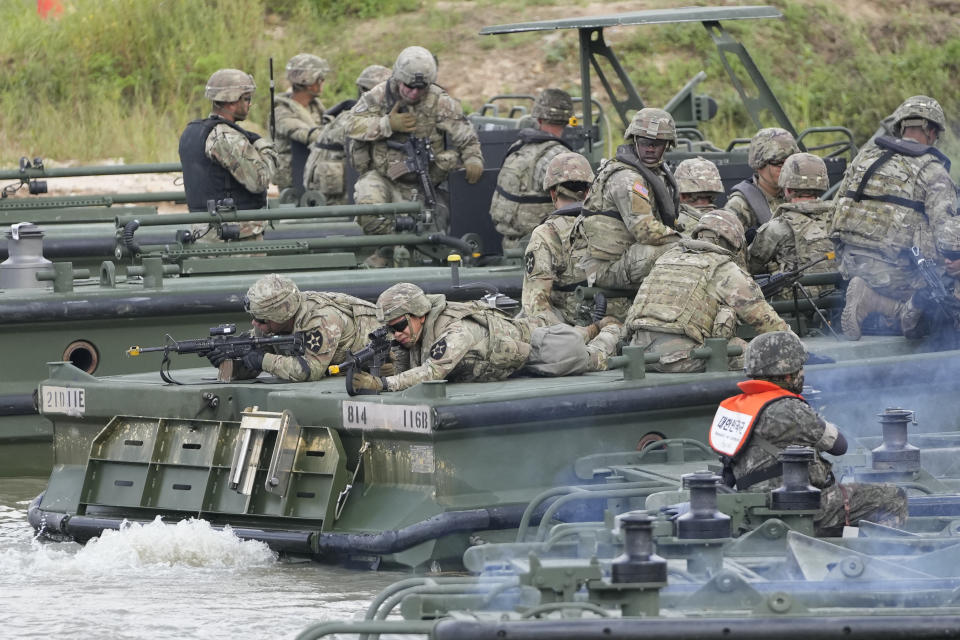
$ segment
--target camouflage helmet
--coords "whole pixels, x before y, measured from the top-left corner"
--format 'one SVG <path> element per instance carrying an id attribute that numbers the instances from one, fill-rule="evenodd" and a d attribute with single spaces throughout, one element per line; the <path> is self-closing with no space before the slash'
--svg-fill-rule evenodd
<path id="1" fill-rule="evenodd" d="M 719 171 L 715 164 L 710 160 L 699 158 L 689 158 L 680 162 L 674 174 L 678 184 L 679 192 L 684 194 L 697 193 L 723 193 L 724 191 Z"/>
<path id="2" fill-rule="evenodd" d="M 939 251 L 947 258 L 953 260 L 960 258 L 960 216 L 954 216 L 949 218 L 940 226 L 936 235 L 936 245 Z"/>
<path id="3" fill-rule="evenodd" d="M 781 170 L 778 182 L 779 187 L 795 190 L 806 190 L 825 191 L 830 187 L 826 166 L 823 160 L 818 156 L 808 153 L 795 153 L 787 158 Z"/>
<path id="4" fill-rule="evenodd" d="M 792 134 L 786 130 L 781 128 L 772 127 L 760 129 L 751 139 L 748 151 L 748 165 L 754 170 L 758 170 L 771 163 L 784 161 L 791 155 L 800 151 L 798 146 Z"/>
<path id="5" fill-rule="evenodd" d="M 431 52 L 425 48 L 418 46 L 412 46 L 404 49 L 398 56 L 393 67 L 392 76 L 398 81 L 408 86 L 421 88 L 426 87 L 435 82 L 437 77 L 437 64 Z"/>
<path id="6" fill-rule="evenodd" d="M 301 303 L 300 292 L 295 283 L 288 277 L 276 274 L 269 274 L 258 279 L 248 290 L 244 301 L 246 310 L 256 319 L 268 320 L 279 323 L 285 322 L 294 316 L 299 309 Z"/>
<path id="7" fill-rule="evenodd" d="M 229 103 L 238 101 L 244 94 L 251 93 L 255 90 L 256 86 L 252 76 L 240 70 L 227 68 L 218 70 L 211 75 L 205 87 L 205 97 L 215 102 Z"/>
<path id="8" fill-rule="evenodd" d="M 389 78 L 392 72 L 390 69 L 382 65 L 373 64 L 364 68 L 357 78 L 356 83 L 359 88 L 363 91 L 368 91 L 377 85 Z"/>
<path id="9" fill-rule="evenodd" d="M 323 80 L 330 72 L 331 68 L 327 61 L 324 59 L 309 53 L 302 53 L 294 56 L 289 60 L 286 66 L 286 78 L 292 85 L 309 86 L 319 80 Z"/>
<path id="10" fill-rule="evenodd" d="M 917 95 L 907 99 L 896 109 L 892 115 L 894 133 L 899 136 L 904 126 L 924 126 L 920 119 L 928 121 L 936 125 L 942 132 L 946 127 L 945 116 L 942 107 L 935 99 L 922 95 Z"/>
<path id="11" fill-rule="evenodd" d="M 571 96 L 566 92 L 559 89 L 551 88 L 545 90 L 538 95 L 533 105 L 532 112 L 532 117 L 554 124 L 567 124 L 573 115 L 573 102 Z"/>
<path id="12" fill-rule="evenodd" d="M 388 322 L 402 315 L 425 316 L 430 311 L 431 305 L 422 288 L 410 283 L 398 283 L 385 290 L 377 299 L 377 319 L 382 322 Z"/>
<path id="13" fill-rule="evenodd" d="M 779 376 L 797 373 L 802 369 L 807 358 L 807 353 L 799 338 L 791 331 L 775 331 L 761 334 L 754 338 L 747 346 L 744 356 L 744 371 L 748 377 L 764 377 Z"/>
<path id="14" fill-rule="evenodd" d="M 559 154 L 551 160 L 546 169 L 543 184 L 544 192 L 567 182 L 581 182 L 590 185 L 594 179 L 594 174 L 587 158 L 576 152 L 568 151 Z"/>
<path id="15" fill-rule="evenodd" d="M 676 126 L 672 115 L 663 109 L 651 108 L 647 107 L 639 110 L 634 116 L 624 135 L 625 139 L 634 136 L 651 139 L 666 140 L 676 142 Z"/>
<path id="16" fill-rule="evenodd" d="M 735 252 L 739 251 L 745 244 L 745 236 L 743 227 L 736 215 L 731 212 L 721 209 L 715 209 L 704 214 L 691 231 L 691 238 L 699 240 L 702 232 L 708 231 L 725 241 L 730 249 Z"/>

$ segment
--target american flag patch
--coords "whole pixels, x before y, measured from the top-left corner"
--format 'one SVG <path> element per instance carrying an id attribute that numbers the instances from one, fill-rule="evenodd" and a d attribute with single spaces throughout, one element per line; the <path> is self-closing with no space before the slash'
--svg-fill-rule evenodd
<path id="1" fill-rule="evenodd" d="M 645 187 L 643 183 L 639 182 L 634 182 L 633 189 L 636 193 L 649 200 L 649 190 Z"/>

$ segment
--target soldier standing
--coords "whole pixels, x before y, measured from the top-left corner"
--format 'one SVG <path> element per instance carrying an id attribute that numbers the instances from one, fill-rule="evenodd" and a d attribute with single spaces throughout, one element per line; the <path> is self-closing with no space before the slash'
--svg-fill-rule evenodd
<path id="1" fill-rule="evenodd" d="M 237 209 L 257 209 L 266 207 L 266 192 L 277 165 L 277 155 L 272 142 L 242 128 L 237 123 L 247 118 L 255 87 L 253 77 L 242 71 L 234 69 L 220 69 L 212 74 L 205 88 L 205 96 L 213 102 L 211 114 L 205 119 L 192 121 L 188 124 L 180 138 L 179 153 L 183 171 L 184 187 L 189 211 L 208 211 L 208 201 L 232 200 Z M 261 221 L 241 224 L 239 239 L 260 237 L 265 226 Z"/>
<path id="2" fill-rule="evenodd" d="M 531 233 L 554 209 L 550 196 L 542 187 L 548 164 L 557 155 L 571 150 L 569 144 L 560 137 L 573 114 L 573 103 L 569 94 L 559 89 L 547 89 L 538 96 L 533 106 L 532 115 L 537 121 L 537 128 L 526 128 L 521 130 L 517 141 L 510 146 L 498 175 L 496 190 L 491 201 L 490 214 L 498 231 L 503 237 L 503 249 L 525 247 Z"/>
<path id="3" fill-rule="evenodd" d="M 521 369 L 534 375 L 561 376 L 606 369 L 608 357 L 614 354 L 619 340 L 619 326 L 608 325 L 588 343 L 585 328 L 559 324 L 546 327 L 539 326 L 535 319 L 516 319 L 481 302 L 460 303 L 447 301 L 445 295 L 427 295 L 418 287 L 409 283 L 399 283 L 382 292 L 377 302 L 378 316 L 387 324 L 400 347 L 394 350 L 393 358 L 398 374 L 377 377 L 365 372 L 354 373 L 353 388 L 380 391 L 401 391 L 424 381 L 447 379 L 460 382 L 501 380 Z"/>
<path id="4" fill-rule="evenodd" d="M 879 313 L 886 323 L 899 331 L 903 304 L 918 290 L 925 286 L 909 255 L 915 245 L 927 257 L 935 255 L 934 231 L 957 211 L 957 188 L 949 175 L 950 160 L 934 147 L 946 125 L 943 111 L 938 101 L 926 96 L 914 96 L 901 103 L 892 116 L 894 136 L 879 136 L 859 153 L 850 166 L 841 185 L 829 231 L 839 245 L 841 274 L 849 281 L 841 322 L 845 336 L 853 341 L 861 338 L 863 321 L 872 313 Z"/>
<path id="5" fill-rule="evenodd" d="M 483 175 L 483 160 L 477 134 L 465 117 L 461 105 L 436 84 L 437 68 L 433 55 L 424 47 L 412 46 L 403 50 L 396 59 L 391 78 L 363 95 L 352 109 L 346 134 L 350 141 L 348 160 L 360 176 L 354 188 L 354 200 L 358 205 L 408 201 L 424 197 L 418 175 L 408 169 L 406 151 L 395 147 L 413 137 L 429 142 L 432 152 L 429 167 L 429 181 L 435 186 L 445 179 L 450 171 L 462 165 L 465 169 L 467 182 L 476 183 Z M 393 217 L 363 216 L 357 219 L 366 234 L 385 234 L 394 230 Z"/>
<path id="6" fill-rule="evenodd" d="M 801 396 L 807 354 L 797 335 L 787 330 L 759 335 L 747 346 L 744 371 L 751 379 L 737 384 L 744 393 L 724 400 L 719 407 L 710 430 L 710 445 L 725 458 L 724 478 L 739 491 L 768 491 L 782 484 L 782 468 L 776 456 L 789 445 L 812 447 L 817 453 L 810 467 L 810 483 L 821 491 L 820 509 L 813 518 L 817 536 L 839 536 L 845 525 L 855 526 L 862 520 L 896 527 L 906 521 L 907 501 L 903 490 L 891 484 L 837 483 L 828 460 L 822 457 L 821 452 L 842 456 L 847 450 L 846 439 L 837 427 L 821 418 Z M 732 424 L 743 425 L 738 432 L 731 434 L 728 427 Z M 722 422 L 727 430 L 718 428 Z"/>
<path id="7" fill-rule="evenodd" d="M 752 240 L 753 233 L 758 227 L 771 219 L 772 213 L 783 201 L 779 183 L 779 175 L 784 162 L 791 155 L 800 151 L 793 136 L 783 128 L 762 128 L 752 137 L 748 150 L 748 165 L 755 171 L 752 177 L 739 183 L 733 187 L 724 208 L 737 214 L 746 231 L 748 241 Z"/>
<path id="8" fill-rule="evenodd" d="M 787 159 L 781 171 L 778 182 L 783 191 L 786 202 L 778 207 L 772 220 L 761 226 L 749 248 L 749 264 L 751 273 L 773 273 L 794 270 L 834 250 L 833 243 L 826 232 L 827 219 L 833 210 L 833 203 L 820 200 L 820 196 L 830 187 L 826 166 L 822 159 L 809 153 L 796 153 Z M 809 269 L 809 273 L 832 272 L 838 268 L 835 259 L 828 259 Z M 822 289 L 811 287 L 809 293 L 818 294 Z"/>
<path id="9" fill-rule="evenodd" d="M 586 276 L 579 263 L 586 249 L 585 240 L 573 231 L 581 213 L 583 199 L 594 177 L 589 161 L 579 153 L 567 151 L 555 156 L 547 166 L 542 184 L 543 189 L 551 199 L 555 210 L 533 231 L 525 252 L 525 270 L 522 294 L 523 311 L 526 316 L 540 318 L 547 324 L 565 323 L 573 325 L 580 324 L 580 302 L 575 294 L 578 286 L 586 285 Z M 630 302 L 630 298 L 612 298 L 608 301 L 607 314 L 622 322 Z"/>
<path id="10" fill-rule="evenodd" d="M 317 191 L 323 194 L 327 205 L 346 204 L 344 172 L 346 136 L 346 128 L 350 111 L 358 99 L 348 99 L 334 106 L 323 115 L 325 123 L 318 137 L 311 147 L 304 171 L 304 189 Z M 388 79 L 392 71 L 383 65 L 369 65 L 359 75 L 356 81 L 358 98 L 375 86 Z"/>
<path id="11" fill-rule="evenodd" d="M 279 159 L 278 167 L 273 180 L 280 190 L 293 187 L 293 174 L 303 175 L 305 162 L 309 153 L 309 145 L 317 140 L 322 132 L 324 112 L 324 107 L 319 98 L 325 78 L 331 70 L 326 60 L 308 53 L 302 53 L 291 57 L 286 66 L 286 77 L 291 86 L 290 90 L 276 96 L 275 114 L 276 130 L 273 134 Z"/>
<path id="12" fill-rule="evenodd" d="M 328 365 L 346 360 L 350 351 L 358 351 L 367 344 L 369 334 L 381 325 L 376 316 L 376 307 L 371 303 L 349 295 L 335 292 L 301 292 L 290 278 L 276 274 L 272 274 L 259 278 L 249 289 L 245 298 L 245 306 L 252 318 L 253 332 L 258 335 L 284 335 L 302 333 L 305 347 L 303 355 L 281 355 L 264 351 L 250 351 L 234 363 L 233 379 L 252 379 L 264 371 L 282 379 L 297 382 L 318 380 L 326 376 Z M 216 350 L 207 356 L 213 366 L 218 366 L 227 358 Z"/>
<path id="13" fill-rule="evenodd" d="M 619 147 L 615 158 L 603 164 L 584 202 L 582 228 L 588 244 L 588 250 L 582 264 L 590 282 L 598 286 L 619 289 L 635 289 L 650 270 L 657 258 L 681 237 L 676 223 L 679 201 L 675 179 L 661 159 L 666 149 L 676 141 L 676 128 L 672 116 L 662 109 L 644 108 L 637 112 L 624 134 L 627 143 Z"/>
<path id="14" fill-rule="evenodd" d="M 765 300 L 760 288 L 745 270 L 737 264 L 734 253 L 743 245 L 743 228 L 734 218 L 712 213 L 703 215 L 692 231 L 690 239 L 684 238 L 658 259 L 639 289 L 625 323 L 626 338 L 632 344 L 661 354 L 659 361 L 647 365 L 647 370 L 661 372 L 699 372 L 705 369 L 705 360 L 690 358 L 690 351 L 704 345 L 706 338 L 717 337 L 745 346 L 744 340 L 735 337 L 738 320 L 750 325 L 758 333 L 789 330 L 788 325 Z M 742 368 L 742 357 L 730 358 L 730 370 Z"/>
<path id="15" fill-rule="evenodd" d="M 678 220 L 679 229 L 688 233 L 698 223 L 701 216 L 715 209 L 715 201 L 724 191 L 719 171 L 714 163 L 706 159 L 698 157 L 685 159 L 677 165 L 674 175 L 678 186 L 680 205 Z"/>

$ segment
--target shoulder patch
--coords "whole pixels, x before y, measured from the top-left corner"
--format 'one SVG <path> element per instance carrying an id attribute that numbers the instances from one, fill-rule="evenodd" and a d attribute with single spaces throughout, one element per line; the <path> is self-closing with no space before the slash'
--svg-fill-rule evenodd
<path id="1" fill-rule="evenodd" d="M 447 344 L 445 338 L 441 338 L 431 346 L 430 351 L 430 357 L 433 359 L 438 359 L 442 358 L 445 353 L 447 349 Z"/>
<path id="2" fill-rule="evenodd" d="M 532 274 L 535 268 L 535 254 L 532 252 L 527 252 L 525 256 L 525 267 L 527 274 Z"/>
<path id="3" fill-rule="evenodd" d="M 321 350 L 324 341 L 323 334 L 320 330 L 313 330 L 305 335 L 307 349 L 317 354 Z"/>
<path id="4" fill-rule="evenodd" d="M 638 181 L 633 184 L 633 192 L 648 200 L 649 200 L 649 190 L 642 182 Z"/>

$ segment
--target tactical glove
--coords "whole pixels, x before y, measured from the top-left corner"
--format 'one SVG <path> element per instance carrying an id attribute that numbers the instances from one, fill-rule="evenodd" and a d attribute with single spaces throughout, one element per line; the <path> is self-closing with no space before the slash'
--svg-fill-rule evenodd
<path id="1" fill-rule="evenodd" d="M 470 158 L 463 164 L 466 172 L 466 179 L 469 184 L 474 184 L 479 181 L 483 174 L 483 162 L 477 158 Z"/>
<path id="2" fill-rule="evenodd" d="M 416 114 L 408 112 L 400 113 L 401 102 L 397 102 L 389 114 L 389 122 L 391 130 L 396 133 L 408 133 L 414 131 L 416 124 Z"/>
<path id="3" fill-rule="evenodd" d="M 262 371 L 264 355 L 263 351 L 253 350 L 244 354 L 241 360 L 244 367 L 249 370 L 258 372 Z"/>
<path id="4" fill-rule="evenodd" d="M 214 349 L 205 355 L 210 363 L 215 367 L 219 367 L 222 363 L 228 359 L 225 353 L 218 349 Z"/>
<path id="5" fill-rule="evenodd" d="M 386 362 L 380 367 L 380 371 L 381 377 L 384 377 L 396 375 L 396 368 L 393 362 Z"/>
<path id="6" fill-rule="evenodd" d="M 382 377 L 376 377 L 369 373 L 363 371 L 359 371 L 353 374 L 353 386 L 356 391 L 365 390 L 369 390 L 377 392 L 385 390 L 385 384 Z"/>

